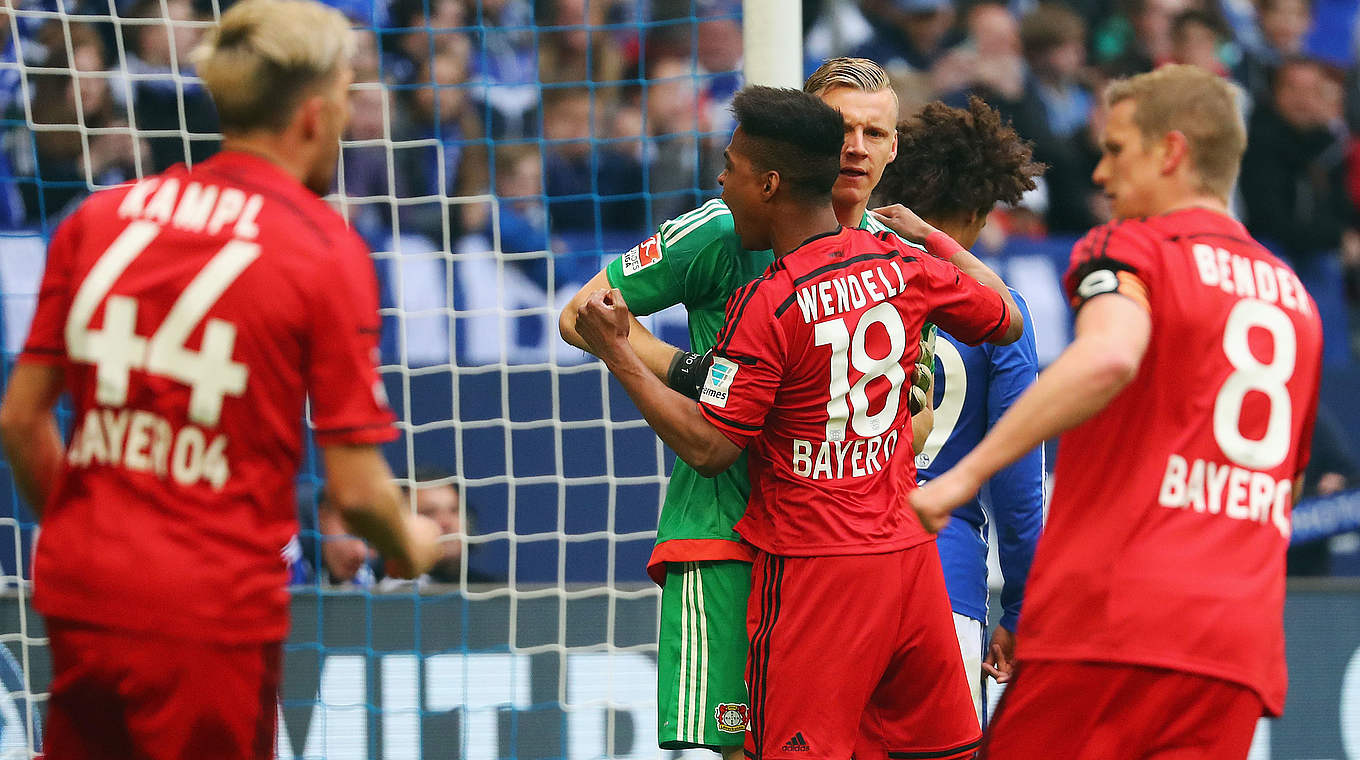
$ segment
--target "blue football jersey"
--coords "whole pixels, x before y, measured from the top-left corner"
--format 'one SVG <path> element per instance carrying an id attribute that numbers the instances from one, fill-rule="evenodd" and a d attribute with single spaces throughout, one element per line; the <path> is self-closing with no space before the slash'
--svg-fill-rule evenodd
<path id="1" fill-rule="evenodd" d="M 1041 446 L 991 478 L 976 499 L 956 509 L 937 541 L 953 612 L 987 623 L 987 540 L 989 519 L 995 520 L 999 543 L 998 551 L 1004 578 L 1001 624 L 1013 633 L 1016 629 L 1025 582 L 1042 526 L 1044 462 Z M 923 483 L 951 468 L 980 441 L 994 423 L 1034 381 L 1037 375 L 1036 343 L 1027 304 L 1017 291 L 1011 291 L 1026 321 L 1022 338 L 1009 346 L 967 346 L 941 331 L 937 340 L 934 428 L 916 461 L 920 479 Z"/>

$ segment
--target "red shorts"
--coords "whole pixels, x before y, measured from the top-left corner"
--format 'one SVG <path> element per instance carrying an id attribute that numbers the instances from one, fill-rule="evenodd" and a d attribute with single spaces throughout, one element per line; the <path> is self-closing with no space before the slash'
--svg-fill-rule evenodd
<path id="1" fill-rule="evenodd" d="M 931 543 L 884 554 L 823 557 L 783 557 L 760 553 L 754 565 L 747 623 L 751 641 L 746 669 L 752 709 L 745 750 L 756 758 L 849 758 L 853 752 L 856 760 L 969 757 L 977 748 L 981 733 L 965 676 L 937 550 Z"/>
<path id="2" fill-rule="evenodd" d="M 1018 665 L 988 730 L 981 757 L 993 760 L 1029 758 L 1104 759 L 1117 757 L 1144 760 L 1214 760 L 1246 757 L 1264 706 L 1258 695 L 1247 687 L 1211 677 L 1143 666 L 1070 661 L 1027 661 Z"/>
<path id="3" fill-rule="evenodd" d="M 151 636 L 48 620 L 53 672 L 44 743 L 46 760 L 109 758 L 144 758 L 151 760 L 274 758 L 281 643 L 230 645 Z"/>

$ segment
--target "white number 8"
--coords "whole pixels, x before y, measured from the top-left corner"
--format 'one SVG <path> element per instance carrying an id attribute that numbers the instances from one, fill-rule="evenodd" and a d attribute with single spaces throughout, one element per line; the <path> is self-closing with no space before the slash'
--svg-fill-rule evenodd
<path id="1" fill-rule="evenodd" d="M 1292 403 L 1286 384 L 1295 370 L 1297 340 L 1294 328 L 1286 314 L 1279 307 L 1257 300 L 1242 300 L 1230 312 L 1223 333 L 1223 351 L 1235 370 L 1223 383 L 1216 398 L 1213 416 L 1213 430 L 1215 439 L 1223 453 L 1235 463 L 1250 469 L 1269 470 L 1283 463 L 1288 456 L 1291 438 Z M 1264 437 L 1252 441 L 1241 434 L 1240 424 L 1242 406 L 1249 391 L 1264 393 L 1271 403 Z M 1273 354 L 1270 363 L 1262 363 L 1251 353 L 1247 334 L 1254 327 L 1264 329 L 1272 335 Z"/>

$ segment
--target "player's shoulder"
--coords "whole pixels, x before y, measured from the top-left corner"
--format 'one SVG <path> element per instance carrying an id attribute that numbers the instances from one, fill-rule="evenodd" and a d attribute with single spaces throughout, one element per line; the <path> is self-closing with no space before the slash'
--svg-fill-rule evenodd
<path id="1" fill-rule="evenodd" d="M 196 166 L 188 173 L 187 180 L 206 186 L 212 185 L 220 188 L 219 198 L 224 198 L 228 188 L 246 195 L 246 207 L 259 203 L 258 222 L 261 239 L 283 239 L 299 251 L 326 259 L 341 253 L 350 253 L 360 240 L 341 214 L 322 198 L 273 163 L 259 157 L 234 151 L 224 151 Z"/>
<path id="2" fill-rule="evenodd" d="M 102 231 L 118 230 L 141 216 L 153 193 L 162 183 L 164 178 L 182 167 L 177 165 L 163 173 L 135 179 L 95 191 L 81 201 L 78 206 L 56 222 L 51 241 L 52 247 L 77 246 L 87 233 L 97 235 Z"/>
<path id="3" fill-rule="evenodd" d="M 1114 244 L 1143 241 L 1152 242 L 1168 237 L 1166 230 L 1159 226 L 1154 219 L 1140 217 L 1136 218 L 1115 219 L 1092 228 L 1079 240 L 1077 247 L 1082 249 L 1099 250 Z"/>
<path id="4" fill-rule="evenodd" d="M 890 248 L 896 248 L 906 256 L 914 256 L 919 253 L 925 253 L 924 246 L 910 241 L 902 237 L 872 216 L 866 213 L 861 225 L 858 229 L 871 235 Z"/>
<path id="5" fill-rule="evenodd" d="M 740 241 L 735 231 L 730 210 L 720 198 L 715 198 L 688 212 L 662 223 L 658 228 L 657 237 L 663 249 L 667 252 L 687 250 L 698 251 L 718 242 L 723 247 L 735 247 L 740 250 Z"/>
<path id="6" fill-rule="evenodd" d="M 96 191 L 83 200 L 80 204 L 63 222 L 74 224 L 91 224 L 100 226 L 113 223 L 120 218 L 130 218 L 128 201 L 130 196 L 148 196 L 171 172 L 181 167 L 175 166 L 163 173 L 135 179 Z"/>
<path id="7" fill-rule="evenodd" d="M 727 307 L 729 317 L 735 313 L 761 313 L 779 318 L 784 311 L 778 307 L 781 303 L 792 298 L 797 272 L 790 272 L 787 259 L 776 259 L 769 267 L 749 281 L 736 288 L 728 298 Z"/>
<path id="8" fill-rule="evenodd" d="M 1164 244 L 1171 241 L 1175 235 L 1152 219 L 1146 218 L 1130 218 L 1111 221 L 1093 228 L 1073 246 L 1072 261 L 1076 263 L 1098 259 L 1140 257 L 1150 256 Z"/>

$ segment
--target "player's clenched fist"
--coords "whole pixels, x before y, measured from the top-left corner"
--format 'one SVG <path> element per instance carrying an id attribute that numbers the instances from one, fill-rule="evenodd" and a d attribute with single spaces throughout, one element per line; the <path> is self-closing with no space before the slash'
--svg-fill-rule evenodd
<path id="1" fill-rule="evenodd" d="M 417 578 L 427 573 L 441 557 L 440 541 L 442 530 L 437 522 L 424 515 L 409 513 L 406 518 L 407 539 L 409 543 L 408 553 L 409 561 L 394 558 L 386 562 L 386 575 L 407 579 Z"/>
<path id="2" fill-rule="evenodd" d="M 608 363 L 621 345 L 626 344 L 630 329 L 631 315 L 619 289 L 601 289 L 592 293 L 577 311 L 576 329 L 591 353 Z"/>
<path id="3" fill-rule="evenodd" d="M 937 533 L 945 527 L 953 510 L 971 499 L 980 488 L 981 484 L 956 468 L 947 472 L 910 492 L 909 501 L 916 513 L 924 529 L 931 533 Z"/>

